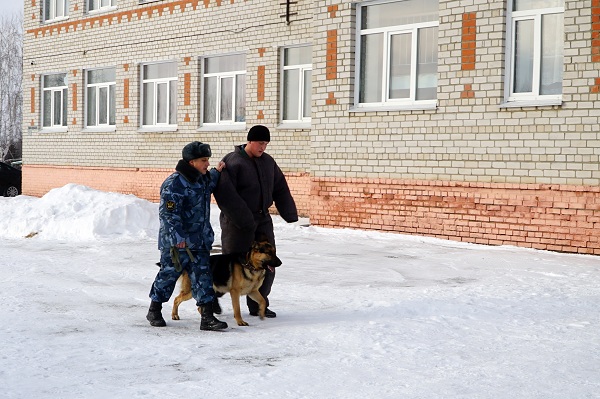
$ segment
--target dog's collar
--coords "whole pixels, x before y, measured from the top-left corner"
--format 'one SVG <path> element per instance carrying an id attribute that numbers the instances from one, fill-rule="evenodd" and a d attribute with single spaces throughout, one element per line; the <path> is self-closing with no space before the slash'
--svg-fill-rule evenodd
<path id="1" fill-rule="evenodd" d="M 245 262 L 240 262 L 244 268 L 252 272 L 259 271 L 259 269 L 255 268 L 250 262 L 250 253 L 249 251 L 246 255 L 246 258 Z"/>
<path id="2" fill-rule="evenodd" d="M 243 267 L 251 272 L 258 272 L 262 270 L 267 271 L 266 268 L 257 268 L 253 266 L 250 262 L 249 257 L 250 257 L 250 253 L 249 251 L 246 255 L 246 261 L 244 262 L 240 262 Z M 271 272 L 274 272 L 273 268 L 269 265 L 268 268 Z"/>
<path id="3" fill-rule="evenodd" d="M 250 271 L 259 271 L 255 267 L 248 262 L 244 262 L 243 264 L 242 262 L 242 266 L 246 269 Z"/>

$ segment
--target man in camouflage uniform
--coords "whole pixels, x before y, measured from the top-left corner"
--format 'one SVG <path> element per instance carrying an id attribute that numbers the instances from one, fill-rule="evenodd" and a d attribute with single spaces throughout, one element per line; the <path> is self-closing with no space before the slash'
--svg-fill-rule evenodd
<path id="1" fill-rule="evenodd" d="M 187 271 L 191 281 L 193 297 L 201 309 L 201 330 L 219 330 L 227 328 L 227 324 L 214 317 L 213 307 L 214 293 L 210 268 L 209 255 L 214 239 L 214 234 L 210 221 L 210 198 L 225 165 L 221 160 L 216 169 L 208 170 L 211 149 L 209 145 L 199 142 L 192 142 L 182 149 L 182 158 L 176 166 L 176 172 L 169 176 L 161 186 L 159 212 L 160 225 L 158 247 L 161 252 L 160 269 L 150 291 L 151 304 L 146 318 L 152 326 L 162 327 L 167 325 L 161 314 L 162 303 L 168 302 L 174 290 L 177 281 L 183 270 Z"/>

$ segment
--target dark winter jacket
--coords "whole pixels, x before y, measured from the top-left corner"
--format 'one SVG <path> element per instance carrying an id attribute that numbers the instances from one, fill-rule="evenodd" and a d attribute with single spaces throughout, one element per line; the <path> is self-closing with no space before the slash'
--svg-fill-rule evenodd
<path id="1" fill-rule="evenodd" d="M 266 153 L 257 158 L 250 158 L 245 151 L 245 145 L 235 146 L 233 152 L 226 155 L 223 160 L 227 166 L 222 173 L 216 189 L 214 195 L 221 212 L 222 244 L 224 253 L 247 251 L 257 229 L 261 225 L 270 225 L 270 233 L 266 231 L 267 235 L 273 236 L 271 219 L 269 213 L 269 208 L 274 204 L 281 217 L 289 223 L 299 220 L 295 202 L 290 192 L 285 176 L 272 157 Z"/>
<path id="2" fill-rule="evenodd" d="M 169 176 L 163 183 L 160 190 L 159 216 L 160 226 L 158 244 L 159 250 L 169 251 L 172 246 L 184 241 L 190 250 L 210 250 L 214 241 L 214 233 L 210 221 L 210 199 L 220 175 L 216 168 L 203 175 L 185 161 L 181 160 L 177 163 L 176 172 Z"/>

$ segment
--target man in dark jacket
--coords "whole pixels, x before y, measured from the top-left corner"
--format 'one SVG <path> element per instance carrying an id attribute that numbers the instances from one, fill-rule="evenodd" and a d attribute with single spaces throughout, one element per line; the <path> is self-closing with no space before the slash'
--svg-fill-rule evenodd
<path id="1" fill-rule="evenodd" d="M 247 252 L 256 238 L 262 235 L 266 236 L 271 244 L 275 246 L 273 223 L 268 209 L 274 203 L 279 214 L 289 224 L 298 220 L 297 208 L 284 175 L 273 158 L 264 152 L 270 140 L 270 131 L 266 126 L 256 125 L 248 131 L 247 144 L 236 146 L 233 152 L 226 155 L 223 159 L 227 166 L 223 172 L 214 193 L 215 198 L 220 209 L 221 242 L 223 254 Z M 276 272 L 268 270 L 263 283 L 259 290 L 269 307 L 269 296 Z M 258 304 L 247 296 L 247 304 L 251 315 L 258 316 Z M 267 308 L 265 317 L 276 318 L 276 313 Z"/>
<path id="2" fill-rule="evenodd" d="M 161 314 L 162 304 L 168 301 L 183 270 L 187 272 L 191 281 L 193 298 L 201 309 L 201 330 L 219 330 L 227 328 L 227 324 L 216 319 L 213 312 L 213 303 L 215 296 L 210 268 L 209 255 L 214 239 L 214 234 L 210 221 L 210 199 L 225 164 L 221 161 L 216 168 L 208 171 L 211 150 L 209 145 L 199 142 L 191 142 L 182 149 L 182 158 L 176 166 L 176 171 L 165 180 L 160 190 L 159 219 L 160 223 L 158 247 L 161 252 L 160 269 L 155 279 L 150 292 L 151 303 L 147 318 L 152 326 L 163 327 L 166 323 Z"/>

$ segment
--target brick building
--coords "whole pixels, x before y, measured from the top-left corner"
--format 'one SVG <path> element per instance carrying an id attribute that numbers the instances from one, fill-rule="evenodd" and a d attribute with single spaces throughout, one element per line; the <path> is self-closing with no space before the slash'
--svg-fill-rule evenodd
<path id="1" fill-rule="evenodd" d="M 25 0 L 24 86 L 24 194 L 39 195 L 70 182 L 157 200 L 159 183 L 172 171 L 184 144 L 195 139 L 210 143 L 217 159 L 245 140 L 248 127 L 260 123 L 270 127 L 273 139 L 268 149 L 285 171 L 301 211 L 314 225 L 382 230 L 487 244 L 506 244 L 560 251 L 600 254 L 600 0 L 418 0 L 374 1 L 328 0 L 303 1 L 229 0 Z"/>

